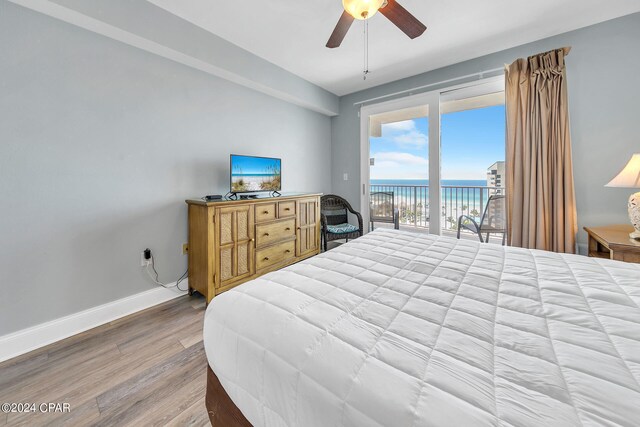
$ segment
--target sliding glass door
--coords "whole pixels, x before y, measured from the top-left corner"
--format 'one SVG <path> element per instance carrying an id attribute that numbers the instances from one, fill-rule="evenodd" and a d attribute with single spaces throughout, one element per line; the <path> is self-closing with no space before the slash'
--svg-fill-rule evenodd
<path id="1" fill-rule="evenodd" d="M 440 207 L 439 180 L 439 144 L 431 144 L 430 141 L 439 140 L 439 93 L 432 92 L 378 104 L 361 107 L 361 205 L 366 224 L 376 227 L 409 227 L 416 231 L 428 232 L 432 230 L 439 234 L 441 217 L 432 215 L 432 206 Z M 393 207 L 397 211 L 398 219 L 389 218 L 389 198 L 393 199 Z M 372 225 L 370 219 L 374 220 Z"/>
<path id="2" fill-rule="evenodd" d="M 397 227 L 435 234 L 455 234 L 459 215 L 480 216 L 489 196 L 497 191 L 488 186 L 504 185 L 504 99 L 502 78 L 476 83 L 420 94 L 400 99 L 361 107 L 361 208 L 366 224 L 376 227 Z M 392 208 L 396 209 L 398 218 L 394 222 Z"/>
<path id="3" fill-rule="evenodd" d="M 370 209 L 369 213 L 375 226 L 396 226 L 400 224 L 418 230 L 428 230 L 429 222 L 428 185 L 429 181 L 428 152 L 428 131 L 429 127 L 428 108 L 425 104 L 415 107 L 372 115 L 370 119 L 369 143 L 370 157 L 369 169 Z"/>
<path id="4" fill-rule="evenodd" d="M 504 86 L 501 80 L 448 91 L 441 94 L 441 168 L 442 218 L 441 225 L 443 234 L 456 235 L 460 222 L 469 224 L 473 221 L 479 224 L 490 197 L 505 193 L 505 123 Z M 461 237 L 478 238 L 461 226 Z"/>

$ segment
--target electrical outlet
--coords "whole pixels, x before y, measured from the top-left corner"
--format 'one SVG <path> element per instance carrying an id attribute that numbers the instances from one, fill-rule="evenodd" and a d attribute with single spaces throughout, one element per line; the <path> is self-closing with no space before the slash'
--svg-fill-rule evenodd
<path id="1" fill-rule="evenodd" d="M 348 181 L 348 173 L 344 173 L 343 175 L 343 179 L 344 181 Z"/>
<path id="2" fill-rule="evenodd" d="M 182 251 L 183 255 L 188 254 L 189 248 L 189 247 L 188 243 L 184 243 L 182 246 Z"/>
<path id="3" fill-rule="evenodd" d="M 151 264 L 151 258 L 147 259 L 145 256 L 145 251 L 142 251 L 140 255 L 140 263 L 141 267 L 145 267 Z"/>

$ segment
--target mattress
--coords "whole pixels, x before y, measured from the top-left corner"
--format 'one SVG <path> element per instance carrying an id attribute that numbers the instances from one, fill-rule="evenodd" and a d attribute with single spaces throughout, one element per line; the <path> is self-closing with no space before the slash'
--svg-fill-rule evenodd
<path id="1" fill-rule="evenodd" d="M 236 287 L 212 300 L 205 315 L 204 340 L 208 361 L 230 398 L 254 426 L 631 426 L 640 426 L 640 265 L 584 257 L 508 247 L 408 232 L 380 229 L 320 255 Z"/>

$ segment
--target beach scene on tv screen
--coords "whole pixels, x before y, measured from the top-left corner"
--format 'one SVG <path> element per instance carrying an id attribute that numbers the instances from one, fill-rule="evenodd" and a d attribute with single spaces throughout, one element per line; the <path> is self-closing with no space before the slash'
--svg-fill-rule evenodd
<path id="1" fill-rule="evenodd" d="M 280 159 L 240 156 L 232 156 L 231 163 L 232 172 L 231 181 L 231 192 L 278 191 L 281 189 L 281 164 Z"/>

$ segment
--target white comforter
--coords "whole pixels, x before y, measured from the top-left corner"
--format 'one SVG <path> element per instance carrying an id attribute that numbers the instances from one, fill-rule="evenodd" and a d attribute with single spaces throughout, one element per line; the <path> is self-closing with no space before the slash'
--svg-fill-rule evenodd
<path id="1" fill-rule="evenodd" d="M 215 298 L 206 312 L 204 338 L 208 361 L 231 398 L 255 426 L 545 426 L 640 425 L 640 265 L 454 240 L 449 238 L 380 229 L 333 250 L 235 288 Z"/>

